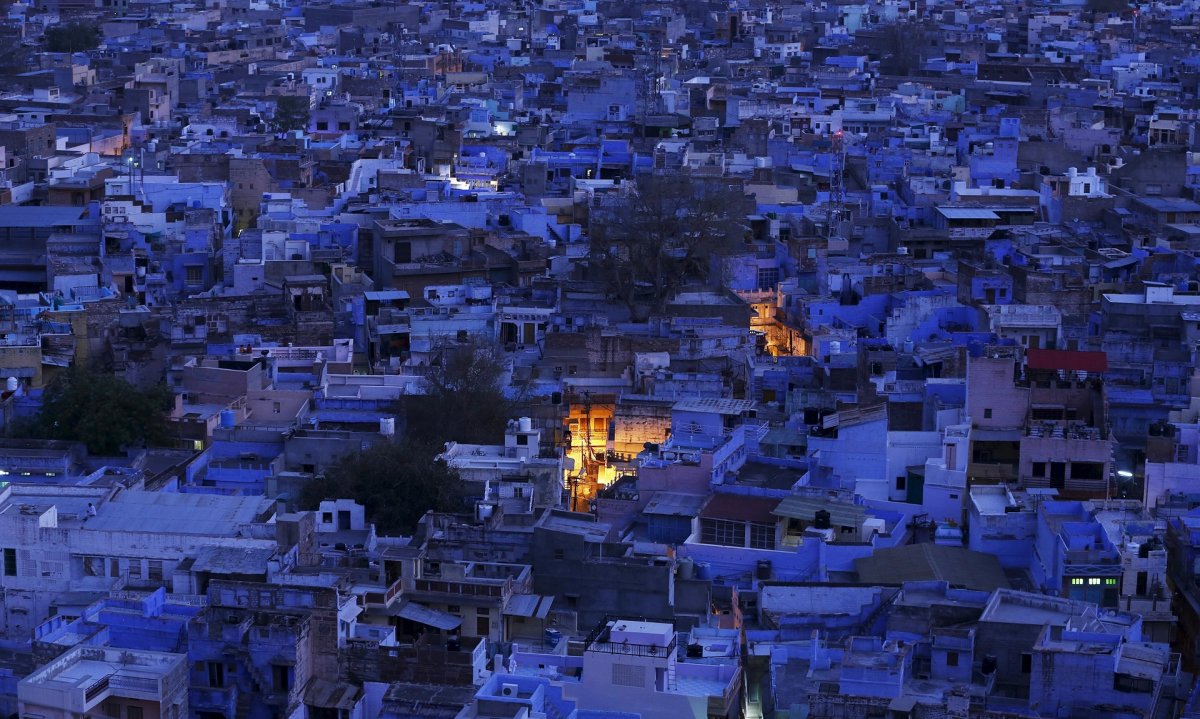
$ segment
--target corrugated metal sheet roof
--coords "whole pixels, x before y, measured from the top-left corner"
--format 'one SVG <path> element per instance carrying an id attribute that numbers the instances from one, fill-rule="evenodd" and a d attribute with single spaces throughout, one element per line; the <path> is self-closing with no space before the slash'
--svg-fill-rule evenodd
<path id="1" fill-rule="evenodd" d="M 415 602 L 409 601 L 401 607 L 395 615 L 415 622 L 447 631 L 460 627 L 462 621 L 460 617 L 445 613 Z"/>
<path id="2" fill-rule="evenodd" d="M 938 207 L 937 211 L 948 219 L 989 219 L 998 220 L 999 216 L 991 210 L 983 209 L 951 207 Z"/>
<path id="3" fill-rule="evenodd" d="M 906 546 L 878 549 L 870 556 L 856 559 L 855 564 L 861 582 L 869 584 L 898 584 L 908 581 L 921 581 L 938 580 L 980 591 L 989 591 L 1010 586 L 998 559 L 995 555 L 974 551 L 961 547 L 945 546 L 929 543 L 923 543 Z"/>
<path id="4" fill-rule="evenodd" d="M 824 510 L 830 512 L 830 522 L 832 526 L 860 526 L 865 516 L 865 509 L 859 506 L 817 498 L 792 495 L 783 499 L 773 511 L 775 515 L 812 522 L 817 511 Z"/>
<path id="5" fill-rule="evenodd" d="M 553 597 L 547 597 L 539 595 L 513 594 L 503 609 L 503 614 L 511 616 L 545 618 L 553 603 Z"/>
<path id="6" fill-rule="evenodd" d="M 710 498 L 706 495 L 699 495 L 670 492 L 658 492 L 653 495 L 643 511 L 644 514 L 695 517 Z"/>

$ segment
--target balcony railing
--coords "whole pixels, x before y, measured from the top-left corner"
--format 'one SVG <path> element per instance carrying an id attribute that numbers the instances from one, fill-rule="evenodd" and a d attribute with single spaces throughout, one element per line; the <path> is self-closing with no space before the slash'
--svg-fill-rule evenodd
<path id="1" fill-rule="evenodd" d="M 89 702 L 95 699 L 95 698 L 109 689 L 109 676 L 106 676 L 87 687 L 85 691 L 85 701 Z"/>
<path id="2" fill-rule="evenodd" d="M 415 591 L 470 596 L 495 597 L 504 597 L 511 594 L 512 579 L 508 578 L 504 580 L 478 580 L 474 582 L 447 581 L 424 579 L 416 580 Z"/>
<path id="3" fill-rule="evenodd" d="M 116 692 L 128 691 L 140 693 L 157 694 L 159 691 L 157 680 L 153 679 L 116 674 L 109 677 L 109 685 L 112 690 Z"/>

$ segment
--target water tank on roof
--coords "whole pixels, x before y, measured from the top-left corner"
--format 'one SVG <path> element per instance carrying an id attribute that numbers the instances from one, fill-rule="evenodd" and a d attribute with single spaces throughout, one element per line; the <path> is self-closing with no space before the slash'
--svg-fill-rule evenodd
<path id="1" fill-rule="evenodd" d="M 220 426 L 223 428 L 233 428 L 236 424 L 236 416 L 234 410 L 222 410 L 220 413 Z"/>
<path id="2" fill-rule="evenodd" d="M 16 391 L 19 387 L 19 380 L 16 376 L 7 378 L 6 385 L 6 390 L 11 392 Z"/>
<path id="3" fill-rule="evenodd" d="M 519 420 L 519 428 L 520 432 L 526 433 L 532 431 L 532 427 L 531 418 L 527 417 L 521 417 Z"/>
<path id="4" fill-rule="evenodd" d="M 771 560 L 758 560 L 756 566 L 756 579 L 762 581 L 766 581 L 771 579 L 772 569 L 772 564 Z"/>
<path id="5" fill-rule="evenodd" d="M 389 437 L 393 436 L 395 432 L 395 417 L 380 417 L 380 427 L 379 431 L 381 435 Z"/>
<path id="6" fill-rule="evenodd" d="M 678 575 L 679 579 L 688 580 L 692 579 L 694 576 L 695 567 L 694 560 L 688 557 L 684 557 L 678 561 Z"/>

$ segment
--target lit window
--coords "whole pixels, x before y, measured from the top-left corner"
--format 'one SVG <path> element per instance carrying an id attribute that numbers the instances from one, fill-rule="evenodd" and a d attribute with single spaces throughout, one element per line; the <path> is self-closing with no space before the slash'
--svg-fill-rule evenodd
<path id="1" fill-rule="evenodd" d="M 1114 578 L 1106 578 L 1105 580 L 1105 584 L 1108 585 L 1116 585 L 1118 581 Z"/>
<path id="2" fill-rule="evenodd" d="M 1094 577 L 1088 579 L 1088 584 L 1091 585 L 1099 585 L 1101 582 L 1100 578 L 1096 578 Z"/>
<path id="3" fill-rule="evenodd" d="M 1074 585 L 1082 585 L 1083 583 L 1083 579 L 1081 578 L 1075 578 L 1071 579 L 1071 584 Z"/>

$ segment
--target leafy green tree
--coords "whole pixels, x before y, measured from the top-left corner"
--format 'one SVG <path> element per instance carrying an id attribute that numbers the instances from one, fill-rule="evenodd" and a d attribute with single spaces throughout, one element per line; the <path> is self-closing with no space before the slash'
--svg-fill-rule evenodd
<path id="1" fill-rule="evenodd" d="M 84 52 L 97 48 L 103 39 L 103 34 L 97 26 L 86 22 L 74 21 L 50 26 L 44 31 L 44 38 L 48 52 L 72 53 L 77 52 Z"/>
<path id="2" fill-rule="evenodd" d="M 310 102 L 307 96 L 282 95 L 278 97 L 274 114 L 271 120 L 272 131 L 277 134 L 298 130 L 306 130 L 310 119 Z"/>
<path id="3" fill-rule="evenodd" d="M 164 383 L 145 393 L 117 376 L 73 368 L 55 376 L 44 390 L 42 407 L 35 420 L 25 428 L 25 435 L 38 438 L 81 441 L 86 444 L 90 453 L 100 455 L 118 455 L 123 447 L 162 443 L 166 437 L 166 424 L 164 411 L 173 395 Z"/>
<path id="4" fill-rule="evenodd" d="M 508 360 L 493 347 L 477 339 L 459 342 L 449 338 L 437 343 L 431 364 L 424 379 L 424 394 L 404 397 L 399 413 L 406 417 L 406 436 L 415 440 L 440 445 L 450 441 L 473 444 L 501 443 L 507 421 L 513 416 L 516 403 L 508 398 L 505 391 L 510 373 Z"/>
<path id="5" fill-rule="evenodd" d="M 307 509 L 316 510 L 323 499 L 351 498 L 365 506 L 368 521 L 375 523 L 378 532 L 384 535 L 411 534 L 426 511 L 450 512 L 463 511 L 466 488 L 457 471 L 435 457 L 443 449 L 439 445 L 407 439 L 395 440 L 385 439 L 371 445 L 368 449 L 346 456 L 330 470 L 308 483 L 301 491 L 300 504 Z"/>

